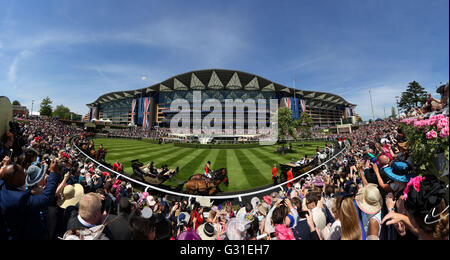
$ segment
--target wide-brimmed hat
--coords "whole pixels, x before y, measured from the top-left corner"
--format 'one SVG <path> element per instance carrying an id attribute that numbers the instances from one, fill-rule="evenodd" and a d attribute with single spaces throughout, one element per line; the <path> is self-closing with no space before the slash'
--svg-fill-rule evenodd
<path id="1" fill-rule="evenodd" d="M 8 130 L 9 132 L 9 123 L 12 119 L 12 106 L 9 99 L 8 98 L 4 96 L 0 96 L 0 139 Z"/>
<path id="2" fill-rule="evenodd" d="M 181 233 L 177 236 L 176 240 L 201 240 L 201 238 L 197 232 L 195 231 L 185 231 Z"/>
<path id="3" fill-rule="evenodd" d="M 261 215 L 266 216 L 268 212 L 270 209 L 270 205 L 265 202 L 260 203 L 257 207 L 257 210 Z"/>
<path id="4" fill-rule="evenodd" d="M 26 184 L 27 187 L 31 187 L 35 185 L 40 182 L 45 175 L 47 168 L 45 165 L 41 165 L 43 166 L 40 168 L 39 167 L 35 165 L 30 165 L 32 166 L 29 166 L 26 172 L 27 173 Z"/>
<path id="5" fill-rule="evenodd" d="M 226 229 L 226 235 L 229 241 L 230 240 L 244 240 L 246 235 L 247 226 L 250 222 L 246 220 L 240 220 L 236 218 L 232 218 L 227 224 Z"/>
<path id="6" fill-rule="evenodd" d="M 84 191 L 83 186 L 77 183 L 73 185 L 68 185 L 64 188 L 62 197 L 60 197 L 57 203 L 59 207 L 63 208 L 64 209 L 70 206 L 74 206 L 80 201 L 82 196 L 84 195 Z"/>
<path id="7" fill-rule="evenodd" d="M 403 183 L 408 183 L 411 178 L 415 177 L 415 175 L 409 172 L 410 167 L 407 163 L 400 161 L 396 162 L 394 162 L 388 167 L 383 168 L 383 171 L 391 180 Z"/>
<path id="8" fill-rule="evenodd" d="M 252 201 L 250 202 L 254 210 L 255 208 L 256 210 L 257 205 L 260 203 L 260 199 L 258 197 L 254 197 L 250 200 Z"/>
<path id="9" fill-rule="evenodd" d="M 143 192 L 142 194 L 142 198 L 145 199 L 149 196 L 149 193 L 147 192 Z"/>
<path id="10" fill-rule="evenodd" d="M 381 209 L 383 204 L 383 200 L 379 190 L 378 189 L 376 184 L 369 184 L 363 188 L 359 190 L 356 196 L 356 202 L 358 206 L 361 210 L 367 214 L 374 214 L 378 213 Z"/>
<path id="11" fill-rule="evenodd" d="M 199 226 L 197 230 L 198 235 L 200 236 L 202 240 L 215 240 L 216 238 L 216 231 L 214 227 L 211 223 L 207 222 Z"/>
<path id="12" fill-rule="evenodd" d="M 272 204 L 273 204 L 278 201 L 281 197 L 279 193 L 277 192 L 273 192 L 270 194 L 270 198 L 272 202 Z"/>
<path id="13" fill-rule="evenodd" d="M 324 186 L 324 182 L 322 178 L 320 177 L 315 177 L 313 184 L 314 186 L 318 187 L 322 187 Z"/>
<path id="14" fill-rule="evenodd" d="M 152 209 L 148 207 L 144 207 L 142 211 L 141 210 L 141 215 L 143 218 L 150 219 L 152 217 L 153 213 Z"/>
<path id="15" fill-rule="evenodd" d="M 381 144 L 383 145 L 387 143 L 391 143 L 390 142 L 387 138 L 382 138 L 380 141 Z"/>
<path id="16" fill-rule="evenodd" d="M 189 223 L 190 215 L 186 212 L 182 212 L 178 215 L 177 220 L 177 225 L 179 225 L 183 222 L 187 223 L 185 224 Z"/>
<path id="17" fill-rule="evenodd" d="M 153 196 L 147 196 L 146 201 L 147 201 L 147 205 L 149 205 L 151 207 L 155 205 L 156 203 L 155 198 L 154 200 Z"/>

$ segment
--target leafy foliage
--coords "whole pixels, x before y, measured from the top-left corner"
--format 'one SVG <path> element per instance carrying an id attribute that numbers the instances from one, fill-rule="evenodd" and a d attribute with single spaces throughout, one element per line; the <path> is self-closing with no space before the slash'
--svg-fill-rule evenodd
<path id="1" fill-rule="evenodd" d="M 295 126 L 295 129 L 300 132 L 300 137 L 304 139 L 309 138 L 312 136 L 311 127 L 313 124 L 313 122 L 311 118 L 308 113 L 304 112 L 302 114 L 301 112 L 299 119 L 294 122 Z"/>
<path id="2" fill-rule="evenodd" d="M 49 97 L 47 95 L 47 97 L 43 99 L 40 105 L 40 115 L 42 116 L 46 116 L 51 117 L 52 115 L 52 111 L 53 109 L 51 105 L 53 103 Z"/>
<path id="3" fill-rule="evenodd" d="M 278 120 L 279 140 L 283 141 L 283 143 L 286 139 L 287 135 L 291 135 L 295 139 L 297 139 L 297 137 L 294 130 L 294 122 L 292 119 L 292 110 L 287 107 L 280 107 L 278 111 Z"/>
<path id="4" fill-rule="evenodd" d="M 424 104 L 427 100 L 427 93 L 423 87 L 417 82 L 413 81 L 414 82 L 410 82 L 405 92 L 402 92 L 402 94 L 401 98 L 399 102 L 399 106 L 402 110 L 407 111 L 414 107 L 414 108 L 418 108 L 420 103 L 420 105 Z"/>
<path id="5" fill-rule="evenodd" d="M 59 117 L 61 119 L 69 119 L 71 118 L 71 114 L 70 109 L 66 107 L 63 105 L 58 105 L 53 112 L 53 117 Z"/>
<path id="6" fill-rule="evenodd" d="M 441 134 L 438 134 L 442 131 L 442 127 L 437 125 L 438 120 L 434 123 L 426 123 L 422 124 L 419 122 L 425 122 L 429 120 L 405 120 L 399 125 L 407 140 L 408 148 L 413 160 L 417 174 L 433 173 L 439 177 L 440 173 L 435 164 L 437 155 L 443 153 L 447 161 L 449 157 L 449 137 Z M 438 133 L 436 137 L 434 138 L 426 136 L 431 132 L 429 131 L 434 131 Z M 448 123 L 447 125 L 447 132 L 448 130 Z"/>
<path id="7" fill-rule="evenodd" d="M 391 117 L 395 119 L 396 118 L 397 118 L 396 110 L 395 107 L 392 107 L 391 110 Z"/>

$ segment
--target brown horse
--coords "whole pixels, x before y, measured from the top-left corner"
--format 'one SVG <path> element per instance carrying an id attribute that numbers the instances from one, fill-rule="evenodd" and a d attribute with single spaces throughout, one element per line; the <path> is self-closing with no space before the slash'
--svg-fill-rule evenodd
<path id="1" fill-rule="evenodd" d="M 103 162 L 105 161 L 106 153 L 107 155 L 107 150 L 105 149 L 101 150 L 97 150 L 95 153 L 95 160 L 98 161 Z"/>
<path id="2" fill-rule="evenodd" d="M 96 158 L 96 153 L 95 149 L 91 149 L 89 152 L 90 157 L 94 159 Z"/>
<path id="3" fill-rule="evenodd" d="M 222 168 L 212 173 L 212 177 L 207 182 L 207 177 L 201 174 L 196 174 L 192 176 L 185 182 L 186 186 L 186 193 L 193 194 L 212 195 L 218 191 L 218 187 L 220 183 L 224 182 L 227 187 L 229 182 L 226 168 Z"/>

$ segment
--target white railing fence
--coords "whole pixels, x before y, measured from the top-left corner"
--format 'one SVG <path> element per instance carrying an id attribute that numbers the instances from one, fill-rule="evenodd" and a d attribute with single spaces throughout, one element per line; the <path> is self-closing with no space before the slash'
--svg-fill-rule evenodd
<path id="1" fill-rule="evenodd" d="M 245 193 L 241 194 L 221 196 L 209 196 L 193 195 L 176 192 L 164 189 L 156 186 L 141 182 L 132 178 L 131 177 L 117 172 L 107 167 L 101 163 L 92 158 L 81 150 L 80 148 L 73 143 L 73 147 L 74 147 L 87 158 L 92 161 L 96 164 L 116 174 L 117 178 L 121 178 L 125 179 L 142 186 L 145 187 L 145 191 L 148 191 L 150 189 L 176 196 L 189 198 L 189 200 L 192 198 L 207 198 L 211 200 L 217 200 L 238 199 L 242 202 L 242 197 L 253 196 L 273 190 L 277 189 L 284 190 L 283 186 L 287 185 L 288 182 L 293 182 L 301 178 L 306 177 L 310 177 L 310 173 L 324 166 L 329 162 L 334 159 L 348 149 L 344 146 L 342 150 L 332 157 L 326 161 L 316 167 L 301 175 L 296 177 L 291 180 L 273 186 L 268 188 L 252 192 Z"/>

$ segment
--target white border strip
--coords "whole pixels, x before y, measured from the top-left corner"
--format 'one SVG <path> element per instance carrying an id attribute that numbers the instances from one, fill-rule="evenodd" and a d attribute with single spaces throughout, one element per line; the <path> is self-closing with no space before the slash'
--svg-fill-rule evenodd
<path id="1" fill-rule="evenodd" d="M 86 154 L 74 144 L 73 146 L 90 160 L 94 162 L 98 165 L 115 173 L 119 177 L 126 179 L 143 186 L 146 187 L 145 190 L 146 192 L 149 188 L 151 189 L 177 196 L 192 198 L 207 198 L 212 200 L 217 199 L 234 199 L 238 198 L 240 202 L 243 201 L 241 197 L 245 197 L 262 193 L 279 188 L 279 189 L 283 190 L 283 186 L 287 184 L 288 182 L 292 182 L 296 180 L 305 176 L 310 177 L 310 173 L 323 166 L 335 158 L 346 150 L 346 146 L 338 153 L 334 156 L 325 162 L 303 174 L 294 178 L 293 179 L 266 189 L 253 192 L 236 195 L 220 196 L 208 196 L 192 195 L 170 191 L 161 188 L 145 183 L 143 183 L 132 178 L 119 173 L 109 168 L 98 162 Z"/>

